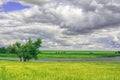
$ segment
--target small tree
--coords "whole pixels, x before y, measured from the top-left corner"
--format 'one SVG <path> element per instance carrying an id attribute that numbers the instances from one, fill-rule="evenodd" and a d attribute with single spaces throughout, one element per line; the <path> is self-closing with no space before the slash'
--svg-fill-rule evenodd
<path id="1" fill-rule="evenodd" d="M 36 59 L 37 59 L 37 55 L 39 50 L 39 46 L 40 47 L 42 42 L 41 39 L 38 39 L 34 41 L 30 38 L 29 39 L 26 43 L 22 44 L 18 42 L 14 43 L 14 44 L 7 47 L 7 51 L 10 53 L 18 54 L 16 55 L 19 57 L 20 61 L 25 62 L 23 61 L 28 61 L 33 58 Z"/>

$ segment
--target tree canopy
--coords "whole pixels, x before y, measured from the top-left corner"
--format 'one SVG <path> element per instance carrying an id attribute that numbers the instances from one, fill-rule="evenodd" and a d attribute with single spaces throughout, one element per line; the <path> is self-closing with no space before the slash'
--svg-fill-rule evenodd
<path id="1" fill-rule="evenodd" d="M 6 48 L 5 47 L 1 47 L 0 49 L 0 53 L 6 53 Z"/>
<path id="2" fill-rule="evenodd" d="M 19 42 L 15 42 L 15 43 L 7 47 L 7 51 L 10 53 L 17 54 L 18 58 L 19 56 L 20 61 L 25 62 L 23 61 L 28 61 L 33 58 L 36 59 L 37 59 L 37 55 L 39 51 L 39 47 L 41 47 L 41 43 L 42 43 L 41 39 L 34 40 L 34 42 L 30 37 L 27 42 L 23 44 Z"/>

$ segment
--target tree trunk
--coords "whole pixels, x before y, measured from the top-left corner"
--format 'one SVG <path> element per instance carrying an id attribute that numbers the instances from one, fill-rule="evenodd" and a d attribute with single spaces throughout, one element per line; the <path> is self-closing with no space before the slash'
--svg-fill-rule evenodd
<path id="1" fill-rule="evenodd" d="M 20 57 L 19 56 L 20 62 L 22 62 L 22 58 Z"/>
<path id="2" fill-rule="evenodd" d="M 24 57 L 19 57 L 20 62 L 25 62 L 31 60 Z"/>
<path id="3" fill-rule="evenodd" d="M 26 58 L 22 59 L 24 60 L 25 63 L 27 59 Z"/>
<path id="4" fill-rule="evenodd" d="M 21 62 L 24 62 L 24 58 L 22 56 L 21 58 Z"/>

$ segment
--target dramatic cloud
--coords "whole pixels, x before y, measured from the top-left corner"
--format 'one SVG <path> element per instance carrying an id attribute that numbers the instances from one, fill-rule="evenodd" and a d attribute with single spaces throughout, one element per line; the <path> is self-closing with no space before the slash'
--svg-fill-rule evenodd
<path id="1" fill-rule="evenodd" d="M 50 49 L 48 48 L 67 49 L 119 49 L 120 45 L 120 35 L 119 37 L 120 31 L 120 0 L 20 0 L 16 2 L 20 2 L 22 5 L 26 5 L 31 7 L 20 10 L 17 10 L 13 12 L 6 12 L 8 13 L 2 12 L 0 14 L 0 36 L 1 34 L 0 41 L 0 45 L 6 45 L 12 43 L 17 40 L 23 41 L 24 43 L 28 37 L 32 37 L 34 39 L 41 37 L 43 40 L 43 48 L 45 48 Z M 1 4 L 4 4 L 5 1 L 0 1 Z M 9 42 L 7 41 L 9 38 Z M 11 0 L 14 1 L 16 0 Z"/>
<path id="2" fill-rule="evenodd" d="M 63 33 L 70 35 L 84 34 L 93 32 L 93 30 L 101 29 L 111 27 L 115 25 L 119 25 L 120 21 L 120 17 L 119 10 L 120 6 L 119 3 L 118 5 L 119 1 L 113 1 L 113 2 L 109 0 L 108 1 L 90 0 L 84 1 L 86 0 L 65 0 L 67 1 L 60 0 L 62 1 L 57 0 L 52 0 L 50 1 L 54 3 L 47 3 L 41 6 L 40 4 L 39 8 L 39 12 L 32 16 L 32 21 L 42 22 L 45 23 L 49 23 L 58 25 L 62 28 L 64 28 L 67 30 Z M 34 3 L 43 3 L 40 1 L 34 1 L 30 0 L 27 2 Z M 28 21 L 29 23 L 29 18 Z"/>

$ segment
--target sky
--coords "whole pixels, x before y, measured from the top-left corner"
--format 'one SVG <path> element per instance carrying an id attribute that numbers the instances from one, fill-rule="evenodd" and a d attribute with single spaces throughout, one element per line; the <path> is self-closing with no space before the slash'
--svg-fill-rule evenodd
<path id="1" fill-rule="evenodd" d="M 43 43 L 41 49 L 74 49 L 81 50 L 85 49 L 98 50 L 111 50 L 120 49 L 120 0 L 0 0 L 0 46 L 6 46 L 12 44 L 17 41 L 24 42 L 30 37 L 34 40 L 38 38 L 41 38 Z"/>

